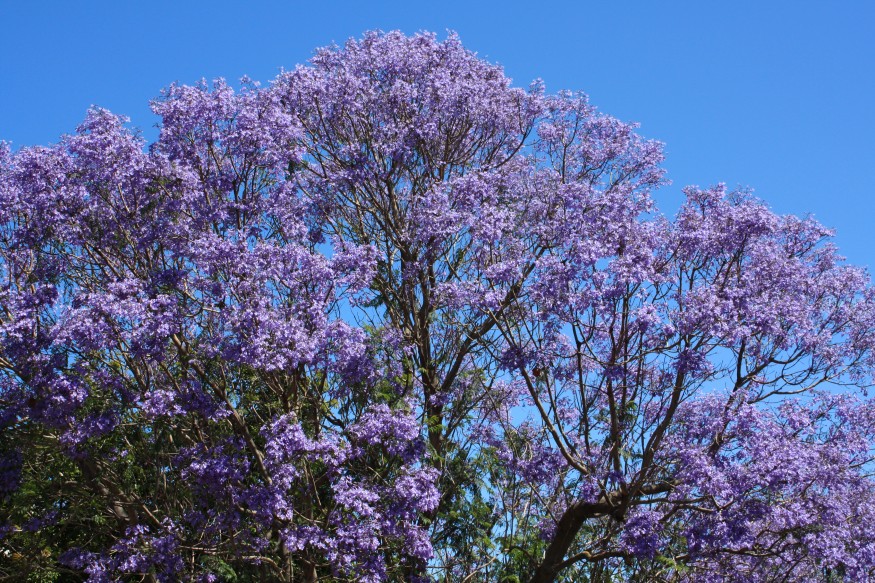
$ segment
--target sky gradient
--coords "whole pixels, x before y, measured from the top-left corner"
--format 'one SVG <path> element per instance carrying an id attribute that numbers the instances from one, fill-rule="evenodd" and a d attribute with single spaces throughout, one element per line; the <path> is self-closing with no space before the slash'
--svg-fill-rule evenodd
<path id="1" fill-rule="evenodd" d="M 341 41 L 370 29 L 431 30 L 444 37 L 448 28 L 458 32 L 464 44 L 487 60 L 501 64 L 518 85 L 527 86 L 533 78 L 543 78 L 549 93 L 564 89 L 584 90 L 599 109 L 622 119 L 640 122 L 642 135 L 666 142 L 668 176 L 674 183 L 655 195 L 661 210 L 673 215 L 684 184 L 749 186 L 779 213 L 811 214 L 838 232 L 837 244 L 851 262 L 875 269 L 875 12 L 875 3 L 863 0 L 831 3 L 807 1 L 667 2 L 448 2 L 417 5 L 411 2 L 239 2 L 103 2 L 28 2 L 0 0 L 0 137 L 14 146 L 54 143 L 62 133 L 72 132 L 92 103 L 128 116 L 150 141 L 158 135 L 147 103 L 167 84 L 223 77 L 233 82 L 245 75 L 266 83 L 281 70 L 306 61 L 316 47 Z"/>

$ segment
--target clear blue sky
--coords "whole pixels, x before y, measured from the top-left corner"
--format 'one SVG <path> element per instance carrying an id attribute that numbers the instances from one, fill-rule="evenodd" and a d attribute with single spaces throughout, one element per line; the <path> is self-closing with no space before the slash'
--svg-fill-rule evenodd
<path id="1" fill-rule="evenodd" d="M 751 187 L 779 213 L 814 214 L 821 222 L 838 230 L 838 244 L 852 262 L 875 268 L 875 2 L 866 0 L 830 2 L 769 0 L 720 2 L 624 1 L 430 2 L 168 1 L 53 1 L 0 0 L 0 137 L 18 146 L 49 143 L 74 129 L 91 103 L 128 115 L 150 140 L 157 134 L 147 102 L 170 82 L 193 83 L 202 77 L 235 80 L 245 74 L 263 82 L 309 58 L 314 48 L 374 29 L 457 31 L 468 48 L 501 65 L 518 84 L 527 85 L 534 77 L 544 78 L 548 91 L 571 89 L 587 91 L 599 109 L 623 119 L 641 122 L 641 133 L 667 143 L 667 169 L 674 184 L 657 195 L 661 209 L 673 214 L 683 185 L 723 182 Z"/>

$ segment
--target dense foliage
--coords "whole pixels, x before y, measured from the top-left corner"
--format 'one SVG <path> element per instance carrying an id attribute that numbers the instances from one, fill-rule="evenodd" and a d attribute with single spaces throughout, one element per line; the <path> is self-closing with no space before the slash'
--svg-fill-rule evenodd
<path id="1" fill-rule="evenodd" d="M 636 136 L 635 127 L 599 113 L 578 93 L 546 94 L 538 83 L 524 91 L 451 37 L 369 33 L 362 39 L 319 50 L 309 64 L 284 73 L 265 89 L 245 80 L 239 92 L 222 83 L 170 87 L 153 104 L 161 137 L 148 147 L 117 115 L 93 108 L 77 131 L 52 147 L 0 148 L 0 577 L 25 580 L 276 581 L 690 581 L 867 580 L 875 575 L 875 482 L 871 479 L 875 410 L 866 393 L 875 365 L 875 294 L 865 271 L 845 265 L 829 241 L 830 232 L 812 220 L 776 215 L 748 193 L 690 187 L 675 219 L 664 218 L 652 207 L 651 192 L 663 183 L 661 145 Z"/>

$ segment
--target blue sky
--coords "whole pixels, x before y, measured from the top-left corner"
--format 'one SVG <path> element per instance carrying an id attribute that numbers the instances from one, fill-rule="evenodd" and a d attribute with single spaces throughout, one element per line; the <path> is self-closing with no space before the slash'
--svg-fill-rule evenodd
<path id="1" fill-rule="evenodd" d="M 314 48 L 374 29 L 457 31 L 465 45 L 490 61 L 500 63 L 519 86 L 543 77 L 548 90 L 570 89 L 586 91 L 599 109 L 623 119 L 641 122 L 641 134 L 666 142 L 668 173 L 674 184 L 656 195 L 660 208 L 673 214 L 682 185 L 724 183 L 751 187 L 779 213 L 812 214 L 838 231 L 837 242 L 850 261 L 875 269 L 875 44 L 875 3 L 867 0 L 833 2 L 795 1 L 673 2 L 669 1 L 577 2 L 347 2 L 111 1 L 49 2 L 0 0 L 0 138 L 19 146 L 50 143 L 74 129 L 92 103 L 129 116 L 150 140 L 157 134 L 147 102 L 172 81 L 188 83 L 221 76 L 234 81 L 245 74 L 263 82 L 309 58 Z"/>

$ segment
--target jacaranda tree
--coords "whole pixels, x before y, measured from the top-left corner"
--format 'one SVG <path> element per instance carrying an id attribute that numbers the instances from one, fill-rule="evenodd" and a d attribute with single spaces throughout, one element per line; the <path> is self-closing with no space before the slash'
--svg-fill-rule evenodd
<path id="1" fill-rule="evenodd" d="M 875 294 L 865 271 L 843 264 L 825 229 L 813 220 L 776 215 L 747 192 L 691 188 L 674 220 L 657 214 L 650 195 L 664 182 L 660 144 L 639 138 L 633 126 L 599 113 L 579 94 L 515 88 L 501 70 L 463 48 L 456 37 L 375 33 L 318 51 L 309 64 L 282 74 L 267 88 L 244 80 L 239 91 L 222 82 L 168 88 L 151 106 L 160 119 L 160 138 L 149 146 L 115 114 L 92 108 L 79 128 L 52 147 L 0 148 L 0 568 L 3 579 L 88 581 L 864 581 L 875 577 L 875 406 L 865 393 L 875 370 Z"/>

